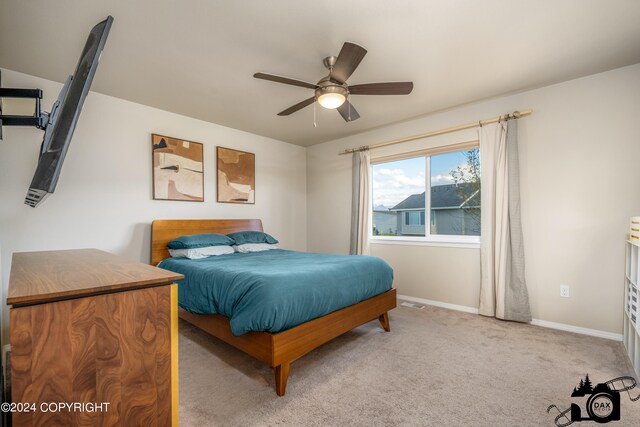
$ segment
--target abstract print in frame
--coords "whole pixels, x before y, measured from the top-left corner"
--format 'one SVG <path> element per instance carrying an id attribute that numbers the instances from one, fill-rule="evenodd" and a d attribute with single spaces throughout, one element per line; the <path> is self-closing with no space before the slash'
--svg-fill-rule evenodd
<path id="1" fill-rule="evenodd" d="M 204 201 L 203 145 L 203 144 L 160 135 L 152 134 L 153 166 L 153 196 L 154 200 Z"/>
<path id="2" fill-rule="evenodd" d="M 217 202 L 251 204 L 255 204 L 255 154 L 217 146 Z"/>

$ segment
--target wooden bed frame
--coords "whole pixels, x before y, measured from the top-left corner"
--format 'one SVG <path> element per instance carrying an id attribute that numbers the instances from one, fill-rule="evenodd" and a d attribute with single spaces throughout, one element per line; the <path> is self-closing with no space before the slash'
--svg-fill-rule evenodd
<path id="1" fill-rule="evenodd" d="M 250 332 L 237 337 L 231 333 L 229 319 L 221 315 L 198 315 L 179 308 L 179 317 L 274 368 L 276 391 L 279 396 L 284 396 L 291 363 L 312 350 L 356 327 L 373 320 L 378 319 L 385 331 L 390 332 L 388 311 L 396 307 L 396 290 L 392 289 L 374 297 L 279 333 L 257 332 Z M 151 264 L 156 265 L 162 260 L 168 257 L 167 243 L 179 236 L 204 233 L 214 233 L 227 234 L 240 231 L 263 231 L 261 220 L 257 219 L 245 220 L 156 220 L 152 222 L 151 235 Z"/>

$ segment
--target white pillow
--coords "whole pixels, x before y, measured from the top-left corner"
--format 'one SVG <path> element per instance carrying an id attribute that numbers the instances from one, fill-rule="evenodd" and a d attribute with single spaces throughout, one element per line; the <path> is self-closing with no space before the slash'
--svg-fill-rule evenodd
<path id="1" fill-rule="evenodd" d="M 232 246 L 236 252 L 244 253 L 255 252 L 265 251 L 273 249 L 278 249 L 277 245 L 265 243 L 245 243 L 247 244 L 238 245 Z"/>
<path id="2" fill-rule="evenodd" d="M 187 249 L 169 249 L 169 252 L 172 257 L 185 257 L 191 259 L 199 259 L 206 258 L 212 256 L 217 256 L 227 254 L 234 253 L 233 247 L 229 246 L 210 246 L 206 247 Z"/>

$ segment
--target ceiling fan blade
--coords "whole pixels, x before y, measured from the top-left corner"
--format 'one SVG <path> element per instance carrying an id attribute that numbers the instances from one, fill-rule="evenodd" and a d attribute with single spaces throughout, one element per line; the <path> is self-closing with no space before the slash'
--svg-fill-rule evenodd
<path id="1" fill-rule="evenodd" d="M 265 73 L 260 72 L 253 74 L 255 78 L 267 80 L 285 84 L 297 86 L 307 88 L 313 89 L 317 88 L 317 85 L 310 83 L 286 77 Z"/>
<path id="2" fill-rule="evenodd" d="M 353 95 L 405 95 L 411 93 L 413 86 L 413 82 L 387 82 L 385 83 L 372 83 L 349 86 L 349 93 Z"/>
<path id="3" fill-rule="evenodd" d="M 345 83 L 348 78 L 349 78 L 358 66 L 367 52 L 367 50 L 360 46 L 349 42 L 345 42 L 338 56 L 331 72 L 331 78 L 341 83 Z"/>
<path id="4" fill-rule="evenodd" d="M 314 103 L 315 101 L 315 96 L 314 96 L 298 103 L 286 109 L 279 113 L 277 114 L 280 116 L 286 116 L 291 114 L 305 107 Z"/>
<path id="5" fill-rule="evenodd" d="M 337 109 L 340 114 L 346 122 L 350 122 L 356 120 L 361 117 L 357 111 L 349 101 L 347 100 L 339 107 Z"/>

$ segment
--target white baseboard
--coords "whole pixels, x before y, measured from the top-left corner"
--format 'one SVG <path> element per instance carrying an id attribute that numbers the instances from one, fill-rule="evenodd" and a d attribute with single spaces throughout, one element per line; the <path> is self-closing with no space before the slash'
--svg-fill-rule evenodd
<path id="1" fill-rule="evenodd" d="M 530 323 L 532 325 L 570 332 L 618 341 L 622 341 L 623 337 L 621 334 L 580 327 L 572 325 L 553 322 L 537 319 L 533 319 Z M 403 300 L 411 302 L 439 307 L 468 313 L 477 314 L 479 313 L 478 308 L 447 303 L 431 300 L 403 295 L 397 295 L 397 298 Z"/>
<path id="2" fill-rule="evenodd" d="M 618 341 L 623 341 L 623 335 L 610 332 L 580 327 L 572 325 L 565 324 L 553 322 L 537 319 L 532 319 L 531 324 L 537 326 L 571 332 L 586 335 Z"/>
<path id="3" fill-rule="evenodd" d="M 466 306 L 447 303 L 433 300 L 429 300 L 420 298 L 403 295 L 397 295 L 397 298 L 403 300 L 411 302 L 439 307 L 459 311 L 475 314 L 479 314 L 478 308 L 470 307 Z"/>

